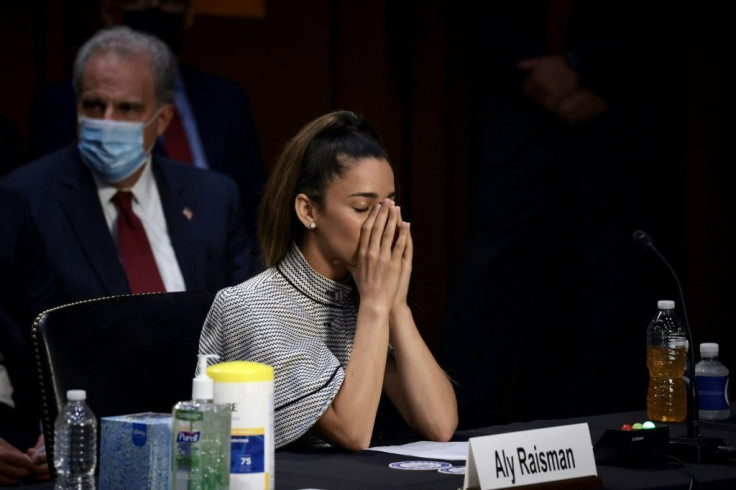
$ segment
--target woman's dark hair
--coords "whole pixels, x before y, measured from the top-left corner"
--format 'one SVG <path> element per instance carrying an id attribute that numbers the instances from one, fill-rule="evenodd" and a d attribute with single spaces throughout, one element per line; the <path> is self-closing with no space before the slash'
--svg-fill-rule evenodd
<path id="1" fill-rule="evenodd" d="M 360 116 L 348 111 L 337 111 L 320 117 L 304 126 L 285 146 L 278 158 L 266 185 L 259 212 L 258 234 L 265 264 L 270 267 L 275 265 L 285 256 L 293 242 L 300 242 L 304 232 L 304 227 L 297 217 L 294 207 L 296 195 L 304 193 L 319 207 L 323 206 L 326 188 L 337 178 L 341 177 L 346 168 L 360 159 L 369 158 L 384 159 L 390 162 L 374 128 Z"/>

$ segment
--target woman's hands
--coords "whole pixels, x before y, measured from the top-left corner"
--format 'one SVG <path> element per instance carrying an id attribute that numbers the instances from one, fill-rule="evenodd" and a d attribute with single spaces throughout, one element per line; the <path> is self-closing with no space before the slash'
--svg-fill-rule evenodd
<path id="1" fill-rule="evenodd" d="M 362 226 L 359 243 L 357 261 L 355 265 L 345 264 L 350 272 L 360 293 L 361 305 L 370 308 L 377 308 L 382 311 L 391 311 L 399 305 L 405 305 L 411 271 L 412 249 L 409 224 L 402 221 L 400 209 L 391 199 L 386 199 L 374 206 Z"/>
<path id="2" fill-rule="evenodd" d="M 402 223 L 400 209 L 387 198 L 371 210 L 361 229 L 356 265 L 342 262 L 350 271 L 360 294 L 360 301 L 352 354 L 345 370 L 345 379 L 332 404 L 314 426 L 317 435 L 336 445 L 353 450 L 359 450 L 369 446 L 378 405 L 383 387 L 389 334 L 390 315 L 398 296 L 405 298 L 409 280 L 411 255 L 409 255 L 409 269 L 406 265 L 406 248 L 410 239 L 408 223 Z"/>
<path id="3" fill-rule="evenodd" d="M 357 450 L 368 447 L 382 390 L 387 394 L 409 425 L 426 439 L 448 441 L 457 426 L 457 406 L 453 388 L 419 334 L 407 303 L 407 296 L 412 268 L 413 248 L 409 224 L 402 221 L 400 208 L 387 198 L 372 209 L 362 226 L 356 265 L 344 264 L 352 275 L 360 294 L 360 300 L 353 351 L 345 372 L 345 380 L 332 404 L 315 425 L 316 434 L 332 443 L 348 449 Z M 393 356 L 387 359 L 387 350 L 389 338 L 393 347 Z"/>
<path id="4" fill-rule="evenodd" d="M 406 234 L 406 244 L 403 251 L 401 259 L 401 267 L 397 292 L 391 310 L 391 317 L 395 316 L 399 313 L 401 309 L 408 309 L 407 299 L 412 270 L 413 252 L 413 242 L 410 231 L 410 223 L 404 222 L 400 224 L 401 228 Z"/>
<path id="5" fill-rule="evenodd" d="M 448 441 L 452 436 L 458 424 L 457 403 L 453 387 L 443 370 L 439 366 L 417 330 L 412 313 L 407 303 L 407 297 L 412 269 L 413 245 L 409 224 L 402 221 L 399 207 L 386 199 L 378 212 L 375 208 L 364 224 L 361 235 L 360 260 L 353 276 L 359 289 L 361 298 L 361 311 L 366 306 L 363 295 L 370 291 L 365 285 L 374 283 L 383 294 L 380 304 L 392 297 L 388 311 L 388 338 L 393 348 L 393 357 L 385 358 L 383 388 L 411 428 L 428 440 Z M 388 257 L 390 251 L 390 266 L 383 269 L 371 260 L 371 249 L 379 243 L 382 254 Z M 383 281 L 359 281 L 371 275 L 359 276 L 361 266 L 366 268 L 362 272 L 374 271 L 384 275 Z M 370 323 L 374 326 L 387 324 L 383 321 Z M 369 251 L 364 258 L 363 250 Z M 380 344 L 385 350 L 387 344 Z M 395 235 L 395 244 L 391 245 Z"/>

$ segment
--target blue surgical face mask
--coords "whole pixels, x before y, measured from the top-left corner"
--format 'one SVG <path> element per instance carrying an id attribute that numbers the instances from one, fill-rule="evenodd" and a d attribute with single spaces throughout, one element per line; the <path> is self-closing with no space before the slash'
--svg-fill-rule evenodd
<path id="1" fill-rule="evenodd" d="M 159 109 L 147 123 L 121 121 L 80 117 L 79 122 L 80 129 L 78 147 L 84 162 L 100 179 L 108 183 L 117 183 L 127 178 L 137 171 L 146 162 L 148 150 L 143 147 L 143 130 L 155 120 L 161 109 Z"/>

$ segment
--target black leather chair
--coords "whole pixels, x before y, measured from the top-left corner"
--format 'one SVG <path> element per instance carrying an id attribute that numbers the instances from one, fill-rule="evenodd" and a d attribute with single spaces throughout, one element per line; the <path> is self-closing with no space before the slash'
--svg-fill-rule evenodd
<path id="1" fill-rule="evenodd" d="M 33 347 L 40 384 L 43 429 L 49 461 L 53 461 L 54 420 L 66 401 L 66 391 L 70 389 L 86 389 L 87 403 L 97 417 L 144 412 L 170 412 L 175 402 L 191 399 L 191 383 L 196 366 L 199 334 L 216 292 L 180 292 L 114 296 L 69 304 L 43 312 L 36 319 L 32 328 Z"/>

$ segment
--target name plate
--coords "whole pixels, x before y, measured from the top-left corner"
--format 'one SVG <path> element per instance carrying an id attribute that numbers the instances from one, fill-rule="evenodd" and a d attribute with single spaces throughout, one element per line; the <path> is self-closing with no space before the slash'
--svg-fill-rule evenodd
<path id="1" fill-rule="evenodd" d="M 597 477 L 593 448 L 587 423 L 569 425 L 470 438 L 463 489 L 479 488 L 483 490 L 504 488 L 588 477 Z"/>

